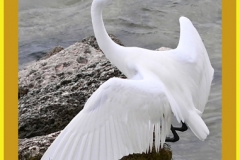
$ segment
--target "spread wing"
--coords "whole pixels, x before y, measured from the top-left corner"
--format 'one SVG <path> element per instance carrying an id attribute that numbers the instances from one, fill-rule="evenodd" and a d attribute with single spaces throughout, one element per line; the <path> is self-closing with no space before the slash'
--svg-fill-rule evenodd
<path id="1" fill-rule="evenodd" d="M 124 156 L 133 153 L 141 153 L 152 148 L 153 136 L 153 132 L 155 127 L 155 144 L 157 148 L 164 143 L 166 137 L 169 132 L 171 123 L 171 109 L 164 92 L 164 87 L 160 84 L 144 80 L 128 80 L 116 78 L 112 78 L 98 88 L 89 99 L 85 105 L 84 109 L 77 115 L 61 133 L 46 152 L 42 158 L 42 160 L 112 160 L 119 159 Z"/>
<path id="2" fill-rule="evenodd" d="M 198 32 L 189 19 L 185 17 L 182 17 L 179 19 L 180 23 L 180 38 L 178 46 L 175 50 L 170 51 L 176 60 L 169 65 L 174 69 L 168 71 L 171 73 L 170 77 L 162 77 L 162 80 L 165 86 L 165 92 L 171 106 L 172 110 L 178 121 L 183 120 L 181 121 L 186 122 L 191 129 L 199 139 L 204 140 L 209 133 L 209 131 L 206 125 L 201 118 L 201 114 L 204 110 L 206 104 L 210 93 L 211 84 L 213 77 L 214 70 L 211 65 L 206 49 Z"/>
<path id="3" fill-rule="evenodd" d="M 180 56 L 183 56 L 185 61 L 191 63 L 189 64 L 193 64 L 188 69 L 189 75 L 190 73 L 194 79 L 195 77 L 195 80 L 197 87 L 196 91 L 199 91 L 193 94 L 193 96 L 195 107 L 201 112 L 203 112 L 209 96 L 211 85 L 213 78 L 214 70 L 211 65 L 209 57 L 206 49 L 200 36 L 198 32 L 189 19 L 185 17 L 180 17 L 179 21 L 180 23 L 180 38 L 178 46 L 176 49 Z"/>

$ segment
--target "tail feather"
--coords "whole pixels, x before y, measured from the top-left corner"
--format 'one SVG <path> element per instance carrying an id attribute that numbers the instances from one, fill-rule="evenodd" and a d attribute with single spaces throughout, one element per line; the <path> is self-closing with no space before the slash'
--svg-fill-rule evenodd
<path id="1" fill-rule="evenodd" d="M 210 133 L 208 128 L 203 120 L 200 115 L 196 112 L 193 112 L 193 111 L 189 113 L 189 117 L 186 121 L 186 123 L 187 123 L 189 127 L 192 131 L 200 140 L 204 141 L 209 134 Z"/>

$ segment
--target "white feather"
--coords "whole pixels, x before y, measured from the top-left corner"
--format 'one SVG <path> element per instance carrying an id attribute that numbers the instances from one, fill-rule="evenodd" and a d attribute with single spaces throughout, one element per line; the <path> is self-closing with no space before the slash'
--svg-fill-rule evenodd
<path id="1" fill-rule="evenodd" d="M 111 1 L 109 0 L 94 0 L 92 7 L 92 19 L 95 35 L 99 45 L 108 59 L 122 71 L 129 79 L 112 78 L 100 86 L 87 101 L 83 109 L 67 126 L 48 149 L 41 160 L 115 160 L 132 153 L 143 153 L 141 152 L 152 150 L 153 140 L 153 133 L 155 130 L 155 146 L 158 151 L 162 147 L 166 137 L 170 131 L 172 112 L 179 121 L 186 122 L 195 135 L 201 140 L 205 139 L 210 132 L 201 117 L 201 115 L 204 110 L 209 94 L 214 71 L 211 65 L 207 52 L 201 39 L 197 31 L 188 18 L 184 17 L 180 17 L 180 39 L 178 47 L 176 49 L 165 51 L 155 51 L 134 47 L 123 47 L 118 45 L 111 40 L 107 34 L 102 19 L 101 14 L 103 7 Z"/>

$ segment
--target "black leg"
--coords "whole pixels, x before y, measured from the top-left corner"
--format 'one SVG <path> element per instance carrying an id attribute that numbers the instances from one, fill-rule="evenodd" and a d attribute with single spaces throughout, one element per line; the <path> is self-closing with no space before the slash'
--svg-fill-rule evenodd
<path id="1" fill-rule="evenodd" d="M 178 128 L 180 127 L 173 127 L 176 131 L 180 131 L 183 132 L 187 130 L 188 128 L 186 124 L 182 122 L 180 123 L 182 123 L 182 127 Z"/>
<path id="2" fill-rule="evenodd" d="M 177 142 L 179 139 L 179 137 L 173 126 L 171 124 L 171 130 L 173 134 L 173 138 L 167 137 L 165 141 L 168 142 Z"/>
<path id="3" fill-rule="evenodd" d="M 179 129 L 179 127 L 173 127 L 171 124 L 171 129 L 173 136 L 173 138 L 167 137 L 165 141 L 168 142 L 176 142 L 180 139 L 176 131 L 180 131 L 183 132 L 187 130 L 188 128 L 186 124 L 182 122 L 181 121 L 182 125 Z"/>

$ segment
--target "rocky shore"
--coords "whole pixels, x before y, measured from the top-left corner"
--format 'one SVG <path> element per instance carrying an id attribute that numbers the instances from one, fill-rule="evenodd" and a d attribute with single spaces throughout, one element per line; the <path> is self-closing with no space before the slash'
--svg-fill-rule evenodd
<path id="1" fill-rule="evenodd" d="M 19 160 L 39 160 L 50 145 L 61 131 L 82 109 L 86 101 L 97 88 L 108 79 L 114 77 L 120 77 L 125 78 L 125 76 L 105 58 L 104 54 L 100 50 L 94 37 L 90 37 L 74 44 L 65 49 L 59 46 L 54 49 L 36 62 L 29 65 L 19 72 L 18 86 L 19 94 L 18 96 L 19 100 L 18 106 L 19 114 L 18 130 L 19 134 Z M 170 160 L 172 156 L 169 145 L 165 145 L 164 149 L 159 152 L 161 153 L 136 154 L 124 157 L 123 160 L 143 159 L 153 159 Z M 120 41 L 111 35 L 111 38 L 117 43 L 122 45 Z"/>

